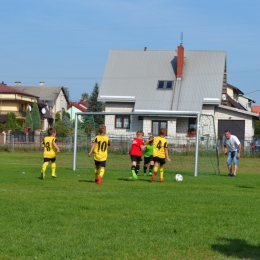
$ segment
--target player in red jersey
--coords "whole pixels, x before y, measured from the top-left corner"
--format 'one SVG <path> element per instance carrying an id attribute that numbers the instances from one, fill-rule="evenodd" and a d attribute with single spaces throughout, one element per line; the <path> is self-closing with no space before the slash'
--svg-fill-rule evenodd
<path id="1" fill-rule="evenodd" d="M 133 141 L 131 147 L 130 155 L 132 163 L 131 171 L 132 171 L 133 178 L 136 179 L 138 178 L 137 175 L 139 171 L 140 167 L 140 163 L 142 160 L 142 152 L 145 148 L 146 146 L 144 142 L 143 141 L 144 134 L 142 130 L 141 132 L 140 130 L 136 132 L 136 135 L 137 137 L 133 139 Z"/>

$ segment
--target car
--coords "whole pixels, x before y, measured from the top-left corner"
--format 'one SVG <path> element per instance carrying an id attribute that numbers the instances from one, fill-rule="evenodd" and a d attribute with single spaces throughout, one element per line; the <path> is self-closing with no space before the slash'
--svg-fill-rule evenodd
<path id="1" fill-rule="evenodd" d="M 254 138 L 252 142 L 251 143 L 251 148 L 253 152 L 260 152 L 260 138 Z"/>

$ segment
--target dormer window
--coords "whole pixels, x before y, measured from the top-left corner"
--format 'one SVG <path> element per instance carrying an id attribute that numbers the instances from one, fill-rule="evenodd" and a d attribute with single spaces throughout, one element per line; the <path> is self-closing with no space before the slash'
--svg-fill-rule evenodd
<path id="1" fill-rule="evenodd" d="M 172 89 L 173 87 L 173 81 L 158 81 L 158 84 L 157 89 Z"/>

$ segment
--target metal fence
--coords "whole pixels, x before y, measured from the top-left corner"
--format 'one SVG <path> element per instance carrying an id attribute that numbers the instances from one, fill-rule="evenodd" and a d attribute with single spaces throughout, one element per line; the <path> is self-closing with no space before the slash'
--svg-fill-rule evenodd
<path id="1" fill-rule="evenodd" d="M 0 145 L 0 146 L 4 146 L 11 150 L 15 150 L 17 148 L 24 148 L 38 150 L 42 150 L 41 145 L 43 139 L 47 134 L 40 132 L 36 134 L 32 133 L 16 132 L 12 132 L 5 135 L 5 139 Z M 178 137 L 167 136 L 169 152 L 177 154 L 191 154 L 195 153 L 196 141 L 195 137 Z M 131 146 L 132 141 L 132 137 L 124 135 L 114 135 L 109 137 L 111 142 L 110 152 L 118 153 L 123 154 L 128 154 Z M 223 150 L 223 145 L 221 140 L 213 138 L 205 137 L 201 137 L 199 140 L 199 154 L 208 153 L 216 153 L 216 149 L 220 154 Z M 93 135 L 78 135 L 77 140 L 77 151 L 80 152 L 89 151 L 94 137 Z M 69 151 L 73 151 L 74 143 L 74 135 L 64 136 L 65 137 L 57 136 L 57 143 L 61 149 Z M 243 155 L 248 156 L 260 156 L 260 152 L 256 149 L 252 149 L 252 140 L 240 140 L 244 145 L 242 151 Z M 146 136 L 143 140 L 147 140 L 150 137 Z"/>

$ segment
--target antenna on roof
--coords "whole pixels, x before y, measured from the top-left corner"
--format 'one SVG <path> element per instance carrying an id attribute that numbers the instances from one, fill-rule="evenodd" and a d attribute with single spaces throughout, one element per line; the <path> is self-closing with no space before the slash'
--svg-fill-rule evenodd
<path id="1" fill-rule="evenodd" d="M 181 40 L 180 44 L 182 47 L 183 43 L 183 32 L 181 32 L 180 42 Z"/>

